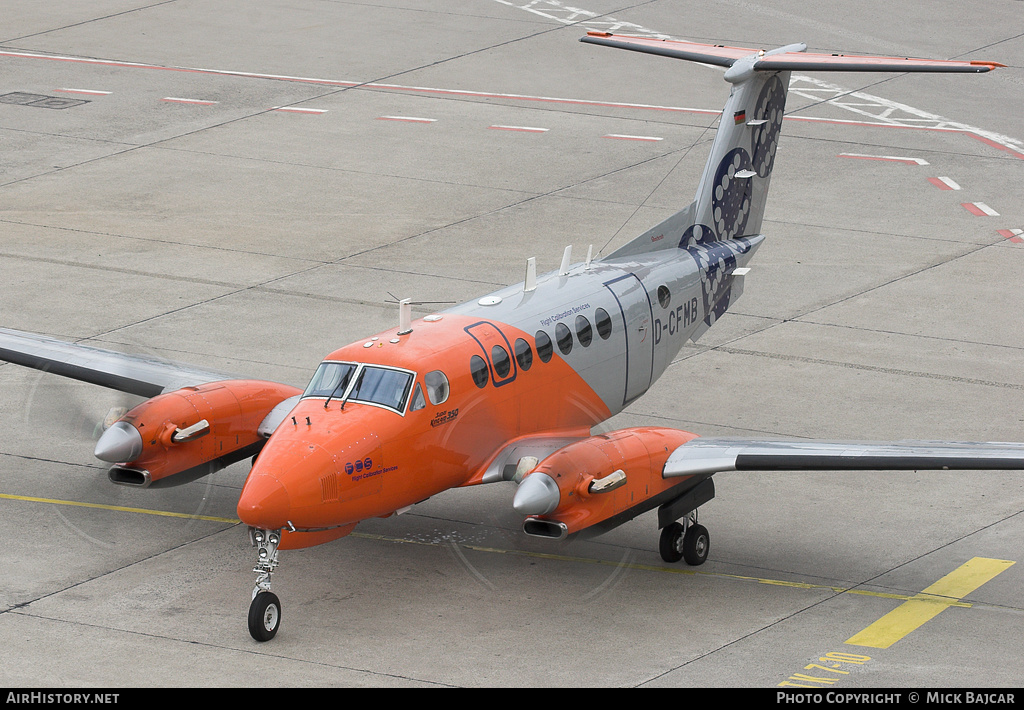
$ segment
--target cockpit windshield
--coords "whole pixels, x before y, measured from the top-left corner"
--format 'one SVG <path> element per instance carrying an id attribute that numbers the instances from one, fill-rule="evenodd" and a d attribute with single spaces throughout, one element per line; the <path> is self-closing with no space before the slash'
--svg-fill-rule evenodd
<path id="1" fill-rule="evenodd" d="M 403 413 L 415 375 L 408 371 L 380 366 L 337 362 L 324 362 L 319 367 L 305 391 L 303 397 L 323 397 L 333 400 L 350 401 L 380 405 Z"/>

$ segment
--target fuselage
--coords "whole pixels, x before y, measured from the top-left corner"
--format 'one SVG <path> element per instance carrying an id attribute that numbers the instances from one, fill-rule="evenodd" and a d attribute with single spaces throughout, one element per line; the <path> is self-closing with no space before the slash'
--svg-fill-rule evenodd
<path id="1" fill-rule="evenodd" d="M 311 531 L 348 526 L 366 518 L 386 516 L 452 487 L 502 479 L 503 471 L 494 469 L 499 455 L 517 442 L 574 440 L 589 436 L 592 427 L 614 415 L 644 393 L 665 370 L 686 340 L 714 314 L 715 304 L 728 297 L 729 271 L 745 262 L 759 242 L 755 239 L 699 247 L 704 258 L 685 248 L 669 248 L 627 260 L 599 261 L 542 277 L 530 291 L 520 284 L 413 322 L 408 332 L 395 328 L 336 350 L 326 357 L 299 402 L 274 432 L 255 462 L 238 504 L 239 517 L 254 528 Z"/>

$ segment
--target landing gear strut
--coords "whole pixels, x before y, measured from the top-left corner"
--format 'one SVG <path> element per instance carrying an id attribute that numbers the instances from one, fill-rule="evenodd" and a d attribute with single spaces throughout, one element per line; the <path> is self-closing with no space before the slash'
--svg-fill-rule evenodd
<path id="1" fill-rule="evenodd" d="M 270 641 L 276 634 L 281 622 L 281 605 L 277 596 L 270 591 L 271 576 L 278 563 L 278 547 L 281 538 L 279 529 L 272 531 L 250 528 L 250 540 L 257 549 L 257 563 L 253 570 L 258 575 L 252 594 L 252 601 L 248 615 L 249 632 L 254 639 L 261 642 Z"/>
<path id="2" fill-rule="evenodd" d="M 659 549 L 662 559 L 667 562 L 674 563 L 682 559 L 688 564 L 695 566 L 703 564 L 708 556 L 710 541 L 709 533 L 705 527 L 696 523 L 696 511 L 684 517 L 682 523 L 674 522 L 664 527 L 660 536 Z"/>

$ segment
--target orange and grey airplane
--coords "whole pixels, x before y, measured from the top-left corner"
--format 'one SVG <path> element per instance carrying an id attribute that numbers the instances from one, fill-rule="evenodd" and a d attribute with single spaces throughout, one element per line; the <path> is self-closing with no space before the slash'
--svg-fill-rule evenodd
<path id="1" fill-rule="evenodd" d="M 675 429 L 641 426 L 593 436 L 593 429 L 643 395 L 663 373 L 688 339 L 695 341 L 739 299 L 750 259 L 764 239 L 762 221 L 792 71 L 988 72 L 996 63 L 809 54 L 798 44 L 769 51 L 590 33 L 582 41 L 725 67 L 731 90 L 693 203 L 607 256 L 573 264 L 568 248 L 558 271 L 538 276 L 531 258 L 524 282 L 412 322 L 410 301 L 400 302 L 398 327 L 338 349 L 325 358 L 304 390 L 285 384 L 257 381 L 10 330 L 0 330 L 1 359 L 150 398 L 115 421 L 99 438 L 94 455 L 113 464 L 108 476 L 114 483 L 144 487 L 186 482 L 231 463 L 254 458 L 236 509 L 257 549 L 256 580 L 248 621 L 251 635 L 262 642 L 273 638 L 279 627 L 282 605 L 270 588 L 281 550 L 318 545 L 347 535 L 361 520 L 389 516 L 450 488 L 505 481 L 518 483 L 512 504 L 525 517 L 524 534 L 549 538 L 602 532 L 657 507 L 661 557 L 670 562 L 704 563 L 709 550 L 709 532 L 697 522 L 697 508 L 714 497 L 713 473 L 733 470 L 1024 469 L 1024 443 L 861 442 L 703 438 Z"/>

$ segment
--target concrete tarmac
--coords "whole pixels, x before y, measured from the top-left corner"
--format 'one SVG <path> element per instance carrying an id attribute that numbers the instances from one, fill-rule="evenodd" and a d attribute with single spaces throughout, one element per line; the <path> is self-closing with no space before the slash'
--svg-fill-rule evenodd
<path id="1" fill-rule="evenodd" d="M 0 325 L 304 386 L 325 353 L 398 323 L 393 297 L 460 303 L 522 279 L 528 256 L 544 271 L 556 268 L 565 245 L 608 253 L 691 201 L 729 88 L 715 68 L 578 43 L 587 28 L 769 49 L 802 40 L 814 51 L 992 60 L 1009 66 L 986 75 L 821 74 L 793 80 L 760 249 L 739 303 L 606 430 L 653 423 L 710 435 L 1010 441 L 1023 440 L 1024 126 L 1024 29 L 1020 2 L 846 2 L 834 12 L 796 0 L 637 3 L 474 0 L 463 3 L 83 0 L 56 8 L 28 0 L 8 0 L 0 40 Z M 96 423 L 123 395 L 6 364 L 0 367 L 0 687 L 608 686 L 805 687 L 825 690 L 1020 687 L 1024 665 L 1024 477 L 1012 472 L 719 474 L 716 498 L 700 510 L 712 540 L 709 562 L 696 569 L 662 563 L 654 513 L 589 541 L 548 542 L 524 537 L 508 483 L 449 491 L 390 519 L 368 521 L 336 543 L 284 554 L 273 584 L 284 605 L 281 632 L 261 645 L 245 630 L 255 557 L 234 508 L 248 469 L 244 463 L 175 489 L 141 490 L 111 485 L 92 451 Z M 895 639 L 877 631 L 876 620 L 906 607 L 936 612 Z M 882 647 L 846 643 L 866 630 Z"/>

